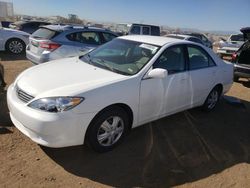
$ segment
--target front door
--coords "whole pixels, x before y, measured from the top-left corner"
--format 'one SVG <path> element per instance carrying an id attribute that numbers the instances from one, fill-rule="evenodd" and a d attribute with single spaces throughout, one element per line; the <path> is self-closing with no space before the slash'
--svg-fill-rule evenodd
<path id="1" fill-rule="evenodd" d="M 184 52 L 184 46 L 180 45 L 176 46 L 173 46 L 166 49 L 153 65 L 151 69 L 158 68 L 162 68 L 168 70 L 168 75 L 164 78 L 160 78 L 142 79 L 141 83 L 140 94 L 139 119 L 139 123 L 143 123 L 152 120 L 157 119 L 165 115 L 180 111 L 185 109 L 189 107 L 191 96 L 190 79 L 186 64 Z"/>

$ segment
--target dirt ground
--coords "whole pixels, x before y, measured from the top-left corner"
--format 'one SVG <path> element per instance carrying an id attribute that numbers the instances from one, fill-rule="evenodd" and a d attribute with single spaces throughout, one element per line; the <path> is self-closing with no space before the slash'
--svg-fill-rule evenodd
<path id="1" fill-rule="evenodd" d="M 189 110 L 142 126 L 133 130 L 120 146 L 110 152 L 102 154 L 97 154 L 86 147 L 80 146 L 57 149 L 46 148 L 36 144 L 17 130 L 10 121 L 6 101 L 6 89 L 1 89 L 0 96 L 0 187 L 175 187 L 240 187 L 250 187 L 250 83 L 245 80 L 235 83 L 227 95 L 237 97 L 242 103 L 233 104 L 223 99 L 214 111 L 209 113 L 202 112 L 198 109 Z M 5 79 L 8 84 L 12 83 L 17 75 L 32 64 L 23 57 L 17 57 L 0 52 L 1 62 L 5 71 Z"/>

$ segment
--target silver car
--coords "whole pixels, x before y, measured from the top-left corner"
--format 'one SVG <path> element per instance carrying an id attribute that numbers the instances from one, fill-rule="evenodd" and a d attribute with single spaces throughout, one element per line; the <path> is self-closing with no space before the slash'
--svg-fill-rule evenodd
<path id="1" fill-rule="evenodd" d="M 57 59 L 62 58 L 68 57 L 79 56 L 84 54 L 90 50 L 95 48 L 100 45 L 105 43 L 118 36 L 116 34 L 108 30 L 99 28 L 81 26 L 59 25 L 46 25 L 48 26 L 43 26 L 32 34 L 29 39 L 29 43 L 26 49 L 26 54 L 27 58 L 33 62 L 34 64 L 38 64 Z"/>
<path id="2" fill-rule="evenodd" d="M 13 54 L 20 54 L 25 52 L 25 48 L 29 41 L 29 33 L 25 33 L 25 32 L 12 29 L 8 28 L 5 28 L 1 27 L 1 22 L 0 24 L 0 51 L 7 51 Z"/>
<path id="3" fill-rule="evenodd" d="M 204 42 L 198 38 L 193 36 L 188 35 L 176 34 L 169 34 L 165 36 L 167 37 L 174 38 L 182 40 L 185 40 L 193 42 L 204 45 L 205 46 L 206 46 Z"/>

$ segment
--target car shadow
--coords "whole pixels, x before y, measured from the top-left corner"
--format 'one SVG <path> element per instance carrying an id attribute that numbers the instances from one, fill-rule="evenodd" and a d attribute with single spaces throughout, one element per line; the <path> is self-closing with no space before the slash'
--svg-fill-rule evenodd
<path id="1" fill-rule="evenodd" d="M 41 147 L 44 152 L 53 160 L 67 171 L 75 175 L 89 179 L 107 185 L 115 187 L 168 187 L 196 181 L 222 171 L 236 164 L 245 162 L 250 163 L 250 103 L 246 101 L 242 101 L 244 105 L 234 105 L 227 102 L 223 99 L 214 111 L 209 113 L 202 112 L 198 109 L 194 109 L 164 118 L 134 129 L 128 136 L 123 143 L 112 151 L 107 153 L 99 154 L 94 152 L 88 148 L 80 146 L 56 149 Z"/>
<path id="2" fill-rule="evenodd" d="M 250 88 L 250 79 L 241 79 L 236 82 L 239 83 L 243 85 L 245 87 Z"/>
<path id="3" fill-rule="evenodd" d="M 12 123 L 9 116 L 9 112 L 7 104 L 6 92 L 5 87 L 4 89 L 1 85 L 0 88 L 0 126 L 3 127 L 9 127 L 14 125 Z M 3 132 L 5 132 L 4 130 Z"/>
<path id="4" fill-rule="evenodd" d="M 7 52 L 3 51 L 5 52 L 0 52 L 0 61 L 8 61 L 23 60 L 27 60 L 26 55 L 25 53 L 21 54 L 14 54 Z"/>

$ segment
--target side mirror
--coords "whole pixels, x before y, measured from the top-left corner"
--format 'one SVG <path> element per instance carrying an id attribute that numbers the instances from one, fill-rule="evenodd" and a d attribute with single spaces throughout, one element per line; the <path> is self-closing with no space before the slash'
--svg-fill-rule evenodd
<path id="1" fill-rule="evenodd" d="M 160 68 L 156 68 L 151 70 L 150 70 L 147 75 L 146 78 L 164 78 L 168 75 L 168 71 L 165 69 Z"/>

